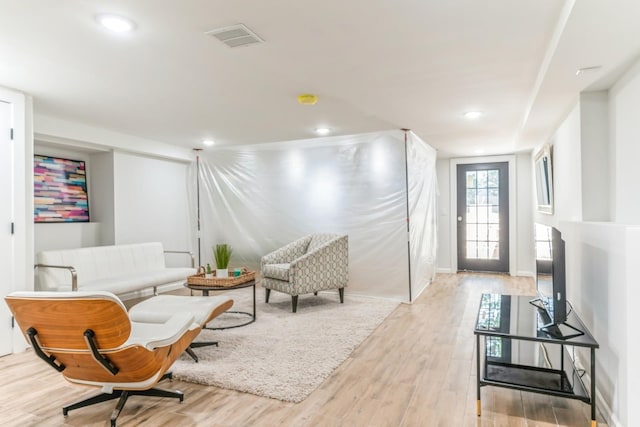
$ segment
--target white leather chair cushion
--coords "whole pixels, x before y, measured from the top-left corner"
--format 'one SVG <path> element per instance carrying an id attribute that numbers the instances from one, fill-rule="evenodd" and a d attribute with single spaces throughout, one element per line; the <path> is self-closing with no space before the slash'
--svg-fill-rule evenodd
<path id="1" fill-rule="evenodd" d="M 137 345 L 142 346 L 150 350 L 160 347 L 170 345 L 178 341 L 187 330 L 191 329 L 194 324 L 194 316 L 188 312 L 179 312 L 171 315 L 164 323 L 141 323 L 132 321 L 131 326 L 131 332 L 129 337 L 122 347 L 126 347 L 132 345 Z"/>
<path id="2" fill-rule="evenodd" d="M 187 312 L 191 314 L 194 318 L 194 322 L 203 327 L 214 310 L 219 306 L 227 302 L 233 300 L 223 295 L 217 296 L 188 296 L 166 295 L 160 295 L 152 297 L 133 306 L 129 311 L 129 316 L 133 322 L 160 323 L 167 321 L 174 313 Z"/>

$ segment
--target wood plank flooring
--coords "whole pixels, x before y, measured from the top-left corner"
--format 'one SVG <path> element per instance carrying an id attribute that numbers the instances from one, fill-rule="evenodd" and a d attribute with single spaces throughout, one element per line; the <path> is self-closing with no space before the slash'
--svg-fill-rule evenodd
<path id="1" fill-rule="evenodd" d="M 294 404 L 223 389 L 177 381 L 161 383 L 160 387 L 180 389 L 186 393 L 182 405 L 171 399 L 132 397 L 119 417 L 119 426 L 373 426 L 589 426 L 589 406 L 581 402 L 492 387 L 482 388 L 482 417 L 476 417 L 476 385 L 473 329 L 481 292 L 531 294 L 535 291 L 532 279 L 488 274 L 443 274 L 411 305 L 400 305 L 351 355 L 328 379 L 303 402 Z M 95 389 L 67 383 L 60 375 L 29 351 L 0 358 L 0 424 L 4 426 L 106 426 L 115 402 L 108 402 L 70 412 L 67 418 L 62 417 L 61 406 L 95 393 Z"/>

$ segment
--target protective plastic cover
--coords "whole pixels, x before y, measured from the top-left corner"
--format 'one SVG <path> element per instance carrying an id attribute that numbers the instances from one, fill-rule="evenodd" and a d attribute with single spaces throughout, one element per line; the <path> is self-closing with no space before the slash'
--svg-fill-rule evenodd
<path id="1" fill-rule="evenodd" d="M 350 278 L 347 293 L 389 298 L 409 302 L 429 283 L 435 270 L 436 239 L 435 210 L 436 190 L 435 151 L 414 135 L 400 131 L 386 132 L 224 148 L 200 153 L 199 160 L 190 168 L 191 208 L 194 225 L 198 217 L 197 189 L 199 188 L 199 203 L 201 263 L 214 265 L 212 247 L 218 243 L 229 243 L 233 249 L 230 267 L 244 266 L 259 270 L 259 263 L 262 256 L 307 234 L 318 232 L 344 233 L 349 235 L 349 252 Z M 411 231 L 407 230 L 407 213 L 411 216 Z"/>

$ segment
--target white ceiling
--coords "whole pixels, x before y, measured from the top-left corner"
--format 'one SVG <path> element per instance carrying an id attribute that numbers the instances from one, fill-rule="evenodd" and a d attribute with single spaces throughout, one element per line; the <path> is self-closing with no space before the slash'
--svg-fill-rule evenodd
<path id="1" fill-rule="evenodd" d="M 530 149 L 545 141 L 575 102 L 581 89 L 606 89 L 625 66 L 640 54 L 640 1 L 634 0 L 321 0 L 152 0 L 120 1 L 72 0 L 0 0 L 0 85 L 33 94 L 36 114 L 61 118 L 140 137 L 193 148 L 204 138 L 214 138 L 219 145 L 269 142 L 313 137 L 315 127 L 328 126 L 338 135 L 408 127 L 439 151 L 440 156 L 503 154 Z M 204 32 L 239 23 L 245 24 L 265 40 L 264 44 L 231 49 Z M 129 17 L 137 23 L 137 32 L 122 37 L 98 27 L 93 17 L 98 12 L 111 12 Z M 320 99 L 315 106 L 298 105 L 296 95 L 314 92 Z M 468 110 L 483 110 L 483 118 L 470 122 L 461 115 Z M 576 68 L 601 65 L 601 70 L 576 76 Z"/>

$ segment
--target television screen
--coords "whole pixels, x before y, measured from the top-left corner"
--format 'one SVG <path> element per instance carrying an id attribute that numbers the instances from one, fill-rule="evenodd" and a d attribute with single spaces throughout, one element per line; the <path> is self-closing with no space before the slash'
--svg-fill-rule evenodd
<path id="1" fill-rule="evenodd" d="M 89 222 L 89 213 L 85 162 L 41 155 L 34 155 L 34 222 L 39 223 L 76 222 Z"/>

